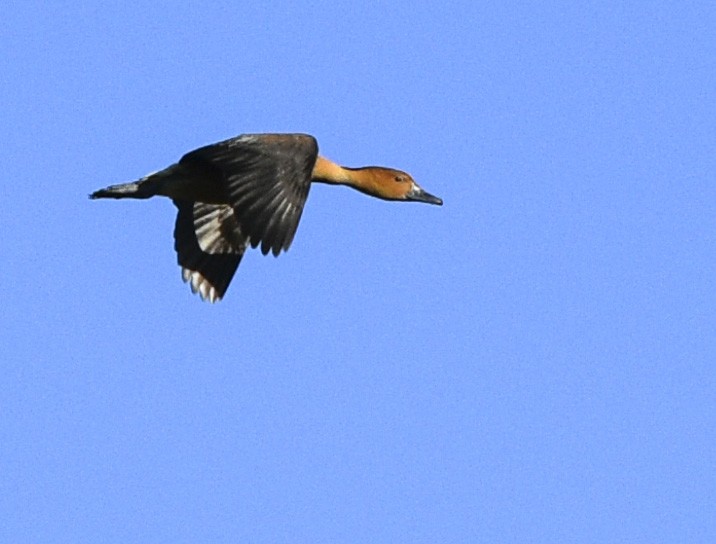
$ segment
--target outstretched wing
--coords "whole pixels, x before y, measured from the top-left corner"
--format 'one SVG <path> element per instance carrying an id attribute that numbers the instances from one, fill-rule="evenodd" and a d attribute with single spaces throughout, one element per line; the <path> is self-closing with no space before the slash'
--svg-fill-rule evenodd
<path id="1" fill-rule="evenodd" d="M 189 282 L 193 293 L 199 293 L 202 299 L 212 302 L 218 301 L 223 297 L 248 245 L 248 239 L 243 235 L 230 206 L 173 200 L 178 209 L 174 233 L 175 246 L 184 281 Z"/>
<path id="2" fill-rule="evenodd" d="M 317 142 L 312 136 L 301 134 L 259 135 L 245 135 L 203 147 L 188 153 L 181 158 L 180 164 L 187 167 L 197 175 L 222 180 L 241 233 L 249 239 L 252 247 L 261 246 L 262 253 L 266 254 L 271 250 L 275 256 L 282 250 L 288 249 L 294 237 L 310 187 L 311 176 L 318 152 Z"/>

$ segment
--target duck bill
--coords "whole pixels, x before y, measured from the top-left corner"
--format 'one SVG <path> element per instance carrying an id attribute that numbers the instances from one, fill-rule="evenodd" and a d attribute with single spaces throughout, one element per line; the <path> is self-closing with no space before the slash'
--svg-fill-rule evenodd
<path id="1" fill-rule="evenodd" d="M 415 184 L 412 189 L 408 193 L 405 198 L 409 201 L 423 202 L 427 203 L 441 206 L 443 203 L 442 199 L 431 194 L 425 191 Z"/>

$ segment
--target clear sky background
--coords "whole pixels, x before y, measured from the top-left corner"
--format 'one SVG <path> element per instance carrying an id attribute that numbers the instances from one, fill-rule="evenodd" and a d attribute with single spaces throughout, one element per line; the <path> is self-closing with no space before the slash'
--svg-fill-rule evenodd
<path id="1" fill-rule="evenodd" d="M 0 318 L 0 541 L 9 543 L 544 542 L 716 543 L 716 4 L 712 2 L 268 2 L 122 2 L 93 3 L 15 2 L 4 6 L 0 26 L 0 116 L 2 303 Z M 174 206 L 168 201 L 89 201 L 88 192 L 160 169 L 194 148 L 245 132 L 299 132 L 315 134 L 324 155 L 346 166 L 385 165 L 408 170 L 425 189 L 445 199 L 444 207 L 383 202 L 342 187 L 314 186 L 291 250 L 277 259 L 249 252 L 220 305 L 203 304 L 181 281 L 173 246 Z"/>

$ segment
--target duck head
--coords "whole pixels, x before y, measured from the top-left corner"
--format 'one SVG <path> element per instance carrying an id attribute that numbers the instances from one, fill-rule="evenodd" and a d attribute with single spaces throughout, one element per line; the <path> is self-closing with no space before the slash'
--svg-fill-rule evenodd
<path id="1" fill-rule="evenodd" d="M 399 170 L 381 167 L 367 167 L 357 170 L 361 173 L 357 177 L 361 180 L 354 185 L 357 189 L 382 199 L 396 201 L 407 201 L 422 202 L 437 205 L 443 205 L 442 199 L 431 194 L 426 191 L 416 183 L 410 174 Z"/>

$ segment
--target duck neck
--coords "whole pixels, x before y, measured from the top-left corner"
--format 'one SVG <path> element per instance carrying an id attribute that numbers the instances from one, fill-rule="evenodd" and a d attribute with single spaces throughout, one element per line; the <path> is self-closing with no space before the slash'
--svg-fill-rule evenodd
<path id="1" fill-rule="evenodd" d="M 345 169 L 339 165 L 323 157 L 318 156 L 315 163 L 312 174 L 312 180 L 317 182 L 331 184 L 350 184 L 350 171 Z"/>
<path id="2" fill-rule="evenodd" d="M 312 180 L 317 182 L 330 184 L 347 185 L 363 192 L 374 193 L 373 178 L 369 169 L 354 169 L 343 167 L 323 157 L 319 156 L 316 161 L 312 174 Z"/>

